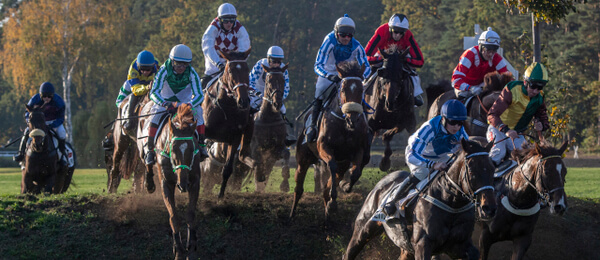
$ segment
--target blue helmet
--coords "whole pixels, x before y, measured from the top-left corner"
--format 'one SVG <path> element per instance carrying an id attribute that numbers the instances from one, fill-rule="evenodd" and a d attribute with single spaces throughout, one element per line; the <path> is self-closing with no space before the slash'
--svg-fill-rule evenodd
<path id="1" fill-rule="evenodd" d="M 49 82 L 45 82 L 41 84 L 40 87 L 39 91 L 40 95 L 49 94 L 53 94 L 55 93 L 55 89 L 53 85 Z"/>
<path id="2" fill-rule="evenodd" d="M 137 64 L 138 68 L 144 66 L 154 66 L 155 62 L 155 60 L 154 56 L 151 52 L 144 50 L 137 55 Z"/>
<path id="3" fill-rule="evenodd" d="M 450 120 L 454 120 L 463 121 L 467 119 L 467 113 L 466 108 L 463 103 L 455 99 L 453 99 L 444 103 L 441 109 L 441 115 L 446 118 Z"/>

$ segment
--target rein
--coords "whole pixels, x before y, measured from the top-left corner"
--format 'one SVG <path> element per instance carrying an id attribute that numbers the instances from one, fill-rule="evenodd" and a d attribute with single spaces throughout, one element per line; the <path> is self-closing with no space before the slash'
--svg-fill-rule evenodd
<path id="1" fill-rule="evenodd" d="M 173 173 L 175 173 L 177 169 L 187 169 L 191 171 L 192 167 L 193 167 L 195 158 L 197 153 L 199 153 L 199 149 L 196 147 L 196 143 L 193 140 L 193 133 L 192 136 L 184 137 L 171 137 L 173 138 L 167 140 L 166 146 L 168 147 L 168 155 L 163 148 L 159 152 L 159 154 L 170 159 L 170 162 L 173 169 Z M 172 156 L 173 146 L 174 141 L 180 141 L 182 140 L 192 140 L 192 143 L 194 151 L 193 153 L 191 162 L 189 166 L 187 165 L 176 165 L 174 161 Z"/>
<path id="2" fill-rule="evenodd" d="M 523 173 L 523 169 L 524 163 L 520 168 L 520 172 L 523 177 L 527 182 L 527 184 L 533 188 L 538 195 L 538 197 L 542 200 L 544 204 L 548 204 L 550 194 L 551 194 L 559 190 L 564 190 L 564 186 L 562 187 L 555 188 L 545 193 L 544 193 L 538 189 L 534 183 Z M 559 158 L 563 159 L 561 155 L 550 155 L 539 159 L 536 171 L 538 178 L 541 178 L 541 172 L 543 172 L 543 162 L 547 160 L 548 159 L 555 158 Z M 544 183 L 542 178 L 542 186 L 544 189 Z"/>

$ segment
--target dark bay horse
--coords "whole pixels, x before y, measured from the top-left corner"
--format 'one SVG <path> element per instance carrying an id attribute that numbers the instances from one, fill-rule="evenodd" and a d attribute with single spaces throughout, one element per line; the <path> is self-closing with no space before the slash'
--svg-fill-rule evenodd
<path id="1" fill-rule="evenodd" d="M 254 125 L 253 119 L 249 115 L 250 102 L 248 94 L 249 84 L 249 68 L 246 61 L 251 49 L 243 53 L 235 52 L 224 53 L 218 52 L 227 62 L 223 74 L 220 79 L 208 87 L 202 104 L 203 112 L 203 117 L 205 121 L 206 137 L 217 142 L 224 142 L 227 146 L 227 159 L 222 172 L 222 181 L 220 191 L 218 197 L 223 198 L 228 180 L 232 173 L 234 168 L 234 156 L 240 146 L 239 157 L 240 161 L 252 167 L 254 163 L 250 157 L 249 146 L 252 136 Z"/>
<path id="2" fill-rule="evenodd" d="M 368 134 L 368 127 L 361 103 L 363 99 L 363 93 L 362 76 L 365 66 L 359 66 L 357 62 L 345 62 L 337 65 L 337 70 L 342 80 L 338 91 L 328 107 L 324 109 L 322 119 L 320 123 L 318 137 L 316 142 L 302 144 L 303 134 L 299 137 L 296 152 L 297 167 L 295 175 L 296 186 L 294 190 L 294 200 L 289 218 L 294 218 L 296 208 L 304 190 L 303 186 L 307 171 L 310 165 L 318 163 L 320 159 L 326 163 L 331 174 L 326 188 L 323 192 L 325 208 L 325 215 L 329 221 L 332 212 L 337 211 L 337 191 L 335 187 L 339 186 L 346 192 L 350 192 L 353 186 L 360 177 L 363 169 L 370 159 L 370 140 Z M 351 182 L 340 182 L 349 168 L 351 172 Z"/>
<path id="3" fill-rule="evenodd" d="M 523 259 L 527 250 L 533 241 L 533 232 L 540 213 L 540 205 L 544 206 L 549 204 L 550 214 L 561 215 L 567 210 L 567 199 L 564 186 L 567 169 L 561 156 L 566 149 L 568 143 L 564 142 L 558 150 L 547 143 L 540 146 L 537 142 L 533 148 L 513 152 L 513 157 L 521 163 L 513 172 L 496 179 L 497 199 L 498 209 L 496 214 L 490 221 L 481 221 L 482 232 L 480 236 L 479 244 L 483 259 L 487 259 L 492 245 L 497 242 L 507 240 L 513 240 L 513 249 L 512 260 Z"/>
<path id="4" fill-rule="evenodd" d="M 254 174 L 255 187 L 257 192 L 264 191 L 275 162 L 281 159 L 285 159 L 284 165 L 282 169 L 282 174 L 284 178 L 281 188 L 285 192 L 289 191 L 289 186 L 288 182 L 289 176 L 289 168 L 288 164 L 290 155 L 285 146 L 286 127 L 280 111 L 283 104 L 283 99 L 285 84 L 285 79 L 283 74 L 287 69 L 287 65 L 282 68 L 278 67 L 274 68 L 263 66 L 263 68 L 266 73 L 264 95 L 262 104 L 259 112 L 255 115 L 254 122 L 254 131 L 250 147 L 252 152 L 252 157 L 255 161 Z M 288 184 L 286 191 L 285 184 Z"/>
<path id="5" fill-rule="evenodd" d="M 178 107 L 177 114 L 170 118 L 156 139 L 157 165 L 163 198 L 165 204 L 169 213 L 170 224 L 173 236 L 173 249 L 176 259 L 184 258 L 187 252 L 192 259 L 197 250 L 197 238 L 196 233 L 197 225 L 195 218 L 200 186 L 200 157 L 198 143 L 198 139 L 194 135 L 197 123 L 194 117 L 192 107 L 188 104 L 183 104 Z M 180 234 L 180 223 L 176 208 L 175 199 L 175 191 L 176 187 L 182 193 L 188 192 L 188 204 L 185 216 L 187 224 L 187 248 L 183 246 Z"/>
<path id="6" fill-rule="evenodd" d="M 62 166 L 59 163 L 59 152 L 55 144 L 58 140 L 53 140 L 54 138 L 50 129 L 46 124 L 43 110 L 43 106 L 38 106 L 30 107 L 26 105 L 26 108 L 30 115 L 28 125 L 30 131 L 29 135 L 32 140 L 26 151 L 26 155 L 23 163 L 21 189 L 21 193 L 32 193 L 37 194 L 41 192 L 58 194 L 63 193 L 68 189 L 72 179 L 74 167 Z"/>
<path id="7" fill-rule="evenodd" d="M 390 157 L 392 153 L 390 142 L 395 134 L 400 132 L 405 129 L 410 133 L 415 132 L 416 120 L 414 112 L 413 84 L 410 77 L 412 70 L 405 61 L 406 54 L 408 53 L 408 49 L 400 53 L 397 49 L 391 48 L 387 51 L 380 51 L 384 58 L 384 63 L 383 67 L 377 70 L 377 77 L 373 79 L 374 83 L 365 90 L 365 100 L 371 111 L 367 112 L 368 118 L 368 126 L 376 133 L 380 130 L 389 129 L 382 134 L 382 139 L 385 146 L 384 154 L 379 165 L 380 170 L 385 171 L 389 170 L 390 166 Z"/>
<path id="8" fill-rule="evenodd" d="M 401 259 L 430 259 L 432 255 L 444 253 L 453 258 L 479 259 L 479 252 L 470 239 L 473 231 L 476 217 L 474 208 L 478 210 L 480 218 L 490 218 L 494 215 L 496 207 L 494 196 L 493 180 L 494 166 L 488 154 L 492 144 L 482 147 L 478 142 L 461 139 L 462 151 L 457 155 L 456 159 L 447 172 L 440 172 L 430 181 L 431 183 L 416 196 L 414 201 L 405 206 L 405 220 L 392 220 L 385 223 L 372 221 L 371 218 L 381 204 L 383 200 L 393 187 L 409 176 L 409 172 L 401 171 L 390 173 L 378 182 L 366 199 L 355 221 L 353 234 L 343 259 L 355 259 L 367 242 L 385 231 L 387 235 L 402 251 Z"/>
<path id="9" fill-rule="evenodd" d="M 146 167 L 145 168 L 143 157 L 138 156 L 140 153 L 136 145 L 137 137 L 141 135 L 142 129 L 138 120 L 138 127 L 128 132 L 123 126 L 123 112 L 128 104 L 129 96 L 122 102 L 113 128 L 107 138 L 111 138 L 114 145 L 112 150 L 106 150 L 105 160 L 108 175 L 107 188 L 109 193 L 113 193 L 117 192 L 119 186 L 122 178 L 129 179 L 133 172 L 134 176 L 133 187 L 135 191 L 142 191 L 141 187 L 145 177 L 144 174 Z M 129 116 L 139 116 L 143 108 L 150 100 L 147 94 L 139 103 L 139 108 L 135 110 L 135 114 Z M 149 193 L 153 193 L 156 187 L 151 187 L 148 190 Z"/>
<path id="10" fill-rule="evenodd" d="M 466 132 L 471 136 L 481 136 L 485 137 L 488 128 L 487 119 L 487 113 L 495 101 L 499 96 L 504 86 L 508 83 L 513 80 L 513 75 L 509 72 L 505 72 L 501 74 L 497 72 L 490 72 L 484 76 L 484 84 L 482 93 L 478 96 L 474 96 L 471 101 L 466 104 L 468 116 L 469 117 L 464 125 Z M 457 99 L 453 87 L 435 99 L 431 104 L 428 114 L 428 120 L 440 114 L 440 109 L 445 102 L 451 99 Z M 429 87 L 427 91 L 429 92 Z"/>

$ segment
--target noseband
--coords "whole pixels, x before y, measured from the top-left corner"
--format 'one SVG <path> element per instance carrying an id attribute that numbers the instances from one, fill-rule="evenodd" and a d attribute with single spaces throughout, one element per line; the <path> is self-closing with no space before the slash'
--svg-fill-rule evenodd
<path id="1" fill-rule="evenodd" d="M 523 177 L 527 182 L 527 184 L 533 188 L 536 192 L 544 204 L 547 204 L 549 201 L 550 195 L 555 192 L 560 190 L 564 190 L 564 186 L 555 188 L 549 191 L 545 192 L 540 191 L 532 181 L 532 180 L 525 176 L 523 169 L 524 163 L 520 168 L 520 172 Z M 558 158 L 562 159 L 562 155 L 549 155 L 551 156 L 544 157 L 539 160 L 536 168 L 537 178 L 540 178 L 542 183 L 542 188 L 546 190 L 548 189 L 545 184 L 542 177 L 541 178 L 541 173 L 545 172 L 543 164 L 548 159 L 554 158 Z"/>

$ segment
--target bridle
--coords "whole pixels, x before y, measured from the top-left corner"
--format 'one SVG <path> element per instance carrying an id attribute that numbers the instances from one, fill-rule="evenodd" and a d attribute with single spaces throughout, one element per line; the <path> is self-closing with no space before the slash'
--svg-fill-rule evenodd
<path id="1" fill-rule="evenodd" d="M 170 162 L 173 169 L 173 173 L 174 173 L 179 169 L 186 169 L 191 171 L 192 167 L 193 167 L 195 158 L 197 153 L 199 153 L 199 149 L 196 146 L 196 142 L 194 142 L 193 137 L 193 132 L 191 136 L 179 137 L 177 137 L 173 136 L 172 138 L 167 140 L 167 142 L 165 146 L 168 147 L 168 154 L 164 151 L 166 150 L 161 150 L 160 149 L 159 154 L 170 159 Z M 186 141 L 190 139 L 194 150 L 192 157 L 192 159 L 189 165 L 182 164 L 180 165 L 176 165 L 176 163 L 173 158 L 172 154 L 173 148 L 173 143 L 176 141 Z"/>
<path id="2" fill-rule="evenodd" d="M 245 86 L 245 87 L 249 87 L 248 83 L 239 83 L 234 86 L 232 87 L 234 88 L 230 88 L 228 84 L 225 84 L 222 80 L 222 78 L 219 78 L 219 84 L 224 88 L 227 93 L 227 94 L 229 97 L 233 97 L 237 88 Z M 245 63 L 248 61 L 246 60 L 228 60 L 227 62 L 227 66 L 231 66 L 232 63 Z"/>
<path id="3" fill-rule="evenodd" d="M 474 191 L 471 185 L 470 181 L 466 180 L 469 175 L 470 169 L 467 165 L 468 165 L 471 158 L 478 156 L 486 156 L 489 158 L 489 152 L 478 152 L 476 153 L 470 154 L 465 157 L 465 162 L 462 168 L 458 178 L 463 180 L 462 183 L 467 183 L 468 191 L 466 192 L 448 176 L 447 172 L 445 172 L 445 176 L 447 180 L 451 183 L 454 188 L 462 194 L 462 196 L 469 200 L 471 205 L 472 204 L 478 207 L 481 205 L 477 200 L 477 195 L 482 192 L 486 190 L 490 190 L 494 191 L 495 189 L 493 186 L 489 185 L 484 186 Z"/>
<path id="4" fill-rule="evenodd" d="M 263 96 L 263 99 L 271 104 L 275 103 L 274 102 L 274 98 L 277 93 L 283 93 L 281 90 L 273 88 L 270 89 L 274 90 L 269 93 L 265 93 Z M 278 74 L 283 74 L 283 72 L 277 71 L 275 72 L 267 72 L 267 75 Z M 266 85 L 266 80 L 265 82 L 265 87 Z"/>
<path id="5" fill-rule="evenodd" d="M 561 187 L 557 187 L 548 191 L 547 185 L 544 182 L 544 178 L 541 177 L 541 173 L 545 172 L 543 164 L 547 160 L 553 158 L 559 158 L 562 160 L 562 155 L 550 155 L 539 159 L 534 176 L 532 176 L 532 179 L 529 178 L 524 174 L 523 167 L 525 164 L 521 165 L 520 172 L 523 177 L 527 182 L 527 184 L 533 188 L 537 194 L 544 204 L 547 204 L 549 201 L 550 195 L 555 192 L 560 190 L 564 190 L 564 185 Z M 533 178 L 537 178 L 541 183 L 543 191 L 547 192 L 542 192 L 532 181 Z"/>

